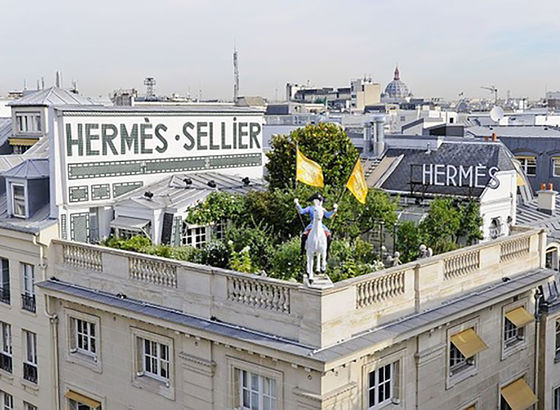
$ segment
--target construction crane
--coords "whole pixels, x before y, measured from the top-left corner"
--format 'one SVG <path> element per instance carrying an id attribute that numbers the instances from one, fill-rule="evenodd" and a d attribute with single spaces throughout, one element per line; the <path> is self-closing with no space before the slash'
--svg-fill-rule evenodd
<path id="1" fill-rule="evenodd" d="M 494 104 L 496 105 L 498 101 L 498 90 L 494 85 L 488 86 L 490 87 L 481 86 L 482 89 L 485 89 L 489 91 L 494 94 Z"/>

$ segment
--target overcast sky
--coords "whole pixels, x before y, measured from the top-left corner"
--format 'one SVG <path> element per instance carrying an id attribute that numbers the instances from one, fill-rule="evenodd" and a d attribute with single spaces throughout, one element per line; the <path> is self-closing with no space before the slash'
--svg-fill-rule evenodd
<path id="1" fill-rule="evenodd" d="M 56 70 L 61 70 L 65 87 L 75 78 L 82 93 L 93 96 L 106 95 L 116 88 L 135 88 L 144 93 L 143 79 L 148 76 L 156 77 L 156 93 L 163 94 L 174 92 L 207 98 L 231 98 L 233 86 L 232 51 L 235 40 L 239 52 L 240 95 L 284 96 L 286 82 L 307 83 L 316 86 L 348 86 L 350 79 L 370 75 L 384 87 L 392 78 L 394 67 L 398 62 L 402 78 L 416 96 L 456 97 L 461 90 L 468 96 L 490 96 L 481 86 L 496 85 L 502 98 L 510 89 L 512 96 L 542 97 L 546 90 L 560 90 L 560 0 L 554 0 L 445 0 L 286 0 L 271 2 L 264 0 L 102 0 L 88 1 L 66 0 L 0 0 L 3 17 L 0 23 L 0 95 L 21 88 L 25 78 L 29 88 L 35 88 L 37 79 L 44 75 L 47 85 L 53 85 Z"/>

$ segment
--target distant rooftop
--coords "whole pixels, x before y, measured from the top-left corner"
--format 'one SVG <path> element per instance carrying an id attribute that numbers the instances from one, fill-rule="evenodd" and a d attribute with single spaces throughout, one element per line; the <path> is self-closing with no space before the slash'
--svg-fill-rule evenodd
<path id="1" fill-rule="evenodd" d="M 3 173 L 2 176 L 7 177 L 13 178 L 34 179 L 49 178 L 49 163 L 48 159 L 25 159 L 22 163 Z"/>
<path id="2" fill-rule="evenodd" d="M 9 103 L 10 106 L 46 106 L 69 105 L 99 105 L 93 99 L 80 95 L 68 90 L 56 87 L 51 87 L 46 89 L 33 92 Z"/>
<path id="3" fill-rule="evenodd" d="M 477 137 L 489 137 L 492 133 L 496 134 L 498 138 L 505 137 L 560 137 L 560 128 L 551 126 L 518 125 L 506 126 L 488 125 L 490 126 L 475 126 L 467 128 L 465 131 L 467 135 L 471 135 Z"/>

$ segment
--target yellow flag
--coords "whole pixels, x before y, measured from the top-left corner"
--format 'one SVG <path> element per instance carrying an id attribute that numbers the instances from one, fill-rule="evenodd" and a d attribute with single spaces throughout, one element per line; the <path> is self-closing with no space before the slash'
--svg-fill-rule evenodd
<path id="1" fill-rule="evenodd" d="M 320 165 L 304 156 L 298 148 L 297 153 L 296 170 L 297 180 L 302 182 L 308 185 L 322 188 L 324 186 L 322 169 Z"/>
<path id="2" fill-rule="evenodd" d="M 362 165 L 360 159 L 358 158 L 357 162 L 347 183 L 346 186 L 349 189 L 359 202 L 366 205 L 366 198 L 368 193 L 368 189 Z"/>

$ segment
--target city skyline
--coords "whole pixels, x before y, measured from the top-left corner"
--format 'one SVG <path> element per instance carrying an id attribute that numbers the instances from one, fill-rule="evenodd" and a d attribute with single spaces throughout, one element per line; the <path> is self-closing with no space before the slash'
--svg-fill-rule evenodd
<path id="1" fill-rule="evenodd" d="M 396 5 L 388 1 L 349 1 L 342 7 L 333 2 L 289 2 L 276 10 L 268 5 L 254 0 L 241 3 L 191 1 L 187 3 L 171 0 L 157 2 L 123 0 L 117 3 L 103 0 L 92 5 L 77 4 L 64 0 L 54 6 L 40 2 L 32 2 L 33 15 L 28 4 L 10 3 L 10 16 L 0 29 L 5 38 L 14 38 L 3 45 L 4 62 L 0 84 L 0 96 L 22 88 L 25 80 L 29 89 L 35 89 L 37 81 L 44 77 L 47 86 L 54 84 L 55 70 L 62 70 L 65 87 L 70 87 L 72 80 L 77 80 L 80 92 L 92 96 L 106 96 L 116 88 L 134 88 L 144 93 L 143 79 L 148 76 L 156 77 L 156 94 L 177 93 L 205 99 L 231 99 L 233 92 L 232 52 L 235 44 L 239 52 L 240 66 L 240 95 L 262 95 L 272 99 L 283 98 L 286 82 L 337 87 L 348 85 L 351 79 L 370 76 L 384 87 L 392 78 L 395 65 L 399 65 L 402 79 L 417 97 L 456 98 L 462 91 L 466 97 L 492 97 L 482 86 L 496 86 L 502 99 L 510 89 L 512 96 L 539 98 L 546 92 L 560 89 L 560 82 L 554 74 L 560 67 L 560 61 L 556 56 L 560 48 L 554 41 L 560 29 L 555 17 L 560 11 L 560 5 L 552 1 L 539 2 L 538 7 L 523 1 L 485 3 L 481 1 L 452 5 L 436 0 L 419 3 L 407 2 Z"/>

